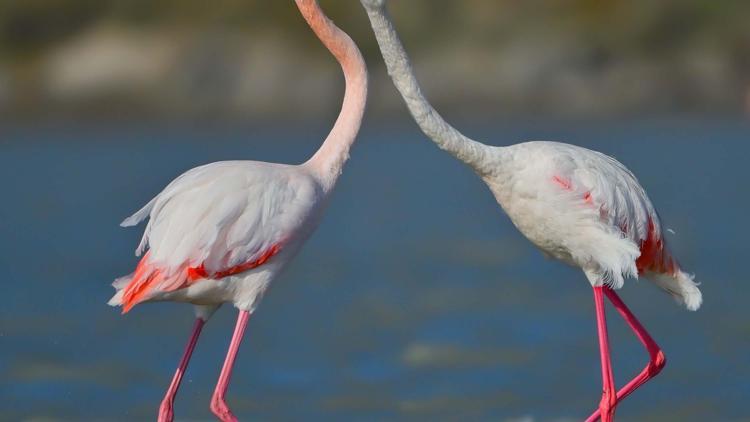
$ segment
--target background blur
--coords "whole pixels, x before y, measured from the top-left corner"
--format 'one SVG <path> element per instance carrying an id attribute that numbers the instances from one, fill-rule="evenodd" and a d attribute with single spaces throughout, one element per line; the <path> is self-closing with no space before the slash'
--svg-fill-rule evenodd
<path id="1" fill-rule="evenodd" d="M 590 116 L 686 112 L 712 114 L 737 113 L 748 99 L 750 87 L 750 3 L 743 0 L 672 0 L 654 1 L 541 0 L 531 1 L 465 0 L 394 0 L 390 8 L 432 100 L 445 107 L 492 115 L 527 114 Z M 5 116 L 36 118 L 40 115 L 119 118 L 191 116 L 246 119 L 257 117 L 321 116 L 337 103 L 340 77 L 289 1 L 219 0 L 209 6 L 198 0 L 148 1 L 28 0 L 0 2 L 0 108 Z M 360 43 L 373 70 L 376 86 L 384 86 L 384 73 L 370 29 L 357 1 L 323 1 L 331 16 Z M 372 113 L 402 114 L 401 104 L 389 89 L 374 89 L 370 103 Z"/>
<path id="2" fill-rule="evenodd" d="M 199 164 L 232 158 L 301 163 L 320 145 L 338 112 L 343 86 L 338 66 L 318 43 L 290 1 L 25 0 L 0 2 L 0 179 L 5 181 L 0 218 L 0 265 L 5 275 L 0 317 L 0 420 L 133 421 L 153 419 L 192 324 L 192 309 L 180 304 L 141 305 L 125 317 L 107 306 L 111 279 L 132 271 L 141 228 L 124 230 L 116 225 L 180 173 Z M 325 1 L 321 5 L 361 46 L 371 71 L 371 96 L 363 130 L 322 225 L 288 271 L 274 286 L 251 321 L 228 400 L 242 420 L 427 420 L 570 421 L 584 419 L 599 401 L 600 375 L 591 290 L 580 272 L 543 258 L 512 226 L 481 182 L 470 171 L 427 141 L 413 124 L 386 75 L 363 10 L 356 1 Z M 645 281 L 629 281 L 621 294 L 668 354 L 666 370 L 618 407 L 618 421 L 750 421 L 750 321 L 747 310 L 747 174 L 750 96 L 750 2 L 738 0 L 593 1 L 391 0 L 390 9 L 428 96 L 447 119 L 472 137 L 497 146 L 532 139 L 561 140 L 615 155 L 638 175 L 667 224 L 677 232 L 669 240 L 682 264 L 703 282 L 705 305 L 697 314 L 684 311 Z M 207 406 L 233 327 L 235 312 L 223 308 L 206 327 L 176 404 L 177 420 L 213 420 Z M 610 313 L 615 373 L 620 385 L 645 364 L 647 356 L 617 315 Z"/>

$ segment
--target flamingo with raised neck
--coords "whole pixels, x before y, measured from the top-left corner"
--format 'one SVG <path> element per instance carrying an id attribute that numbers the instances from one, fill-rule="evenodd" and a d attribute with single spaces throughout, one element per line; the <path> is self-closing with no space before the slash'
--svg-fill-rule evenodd
<path id="1" fill-rule="evenodd" d="M 660 372 L 666 362 L 663 352 L 649 334 L 614 291 L 623 286 L 625 278 L 643 275 L 690 310 L 698 310 L 703 298 L 692 276 L 683 271 L 667 247 L 660 219 L 645 191 L 630 171 L 615 159 L 598 152 L 568 144 L 553 142 L 527 142 L 503 147 L 486 145 L 468 138 L 445 121 L 423 96 L 407 56 L 385 8 L 385 0 L 360 0 L 367 12 L 389 74 L 419 127 L 435 144 L 472 168 L 488 186 L 501 206 L 521 233 L 546 254 L 581 269 L 593 288 L 598 331 L 602 372 L 603 394 L 598 408 L 587 420 L 613 421 L 616 405 L 628 395 Z M 617 391 L 615 387 L 611 365 L 604 307 L 604 296 L 609 299 L 646 348 L 651 359 L 642 372 Z"/>
<path id="2" fill-rule="evenodd" d="M 354 42 L 328 19 L 314 0 L 295 0 L 300 12 L 320 40 L 342 66 L 346 87 L 342 108 L 334 126 L 318 151 L 305 164 L 293 165 L 248 161 L 217 162 L 191 169 L 174 180 L 142 209 L 124 221 L 122 226 L 132 226 L 149 217 L 142 241 L 137 250 L 138 255 L 147 250 L 133 273 L 115 281 L 116 293 L 109 304 L 123 307 L 123 314 L 141 302 L 160 301 L 186 302 L 195 305 L 196 321 L 182 358 L 159 409 L 158 421 L 173 421 L 173 404 L 182 378 L 204 324 L 221 304 L 230 303 L 238 309 L 238 318 L 225 361 L 210 403 L 210 410 L 222 421 L 236 421 L 225 400 L 234 362 L 249 318 L 269 285 L 293 258 L 317 226 L 360 128 L 367 96 L 367 72 L 363 58 Z"/>

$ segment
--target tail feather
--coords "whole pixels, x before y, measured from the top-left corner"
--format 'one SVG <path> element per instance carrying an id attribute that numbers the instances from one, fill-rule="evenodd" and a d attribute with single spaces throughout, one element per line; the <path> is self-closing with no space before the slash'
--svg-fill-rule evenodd
<path id="1" fill-rule="evenodd" d="M 132 274 L 126 276 L 120 277 L 114 280 L 112 284 L 116 291 L 115 295 L 108 301 L 108 305 L 113 306 L 121 306 L 123 303 L 123 299 L 124 289 L 131 281 L 135 273 L 130 273 Z"/>
<path id="2" fill-rule="evenodd" d="M 164 279 L 161 273 L 157 268 L 147 276 L 135 279 L 123 290 L 122 305 L 122 313 L 124 314 L 128 312 L 137 304 L 142 302 L 148 298 L 151 291 Z"/>
<path id="3" fill-rule="evenodd" d="M 115 295 L 107 302 L 111 306 L 122 306 L 123 313 L 127 313 L 132 307 L 141 302 L 148 299 L 153 289 L 161 283 L 164 279 L 162 271 L 149 264 L 149 254 L 147 253 L 140 261 L 134 273 L 130 275 L 118 278 L 112 284 L 116 291 Z"/>
<path id="4" fill-rule="evenodd" d="M 121 289 L 117 289 L 115 295 L 106 303 L 110 306 L 117 307 L 115 306 L 120 306 L 122 305 L 123 295 L 124 291 Z"/>
<path id="5" fill-rule="evenodd" d="M 107 304 L 114 306 L 122 306 L 122 314 L 126 313 L 139 303 L 150 300 L 160 293 L 174 291 L 192 284 L 204 278 L 202 276 L 190 279 L 184 265 L 174 270 L 165 269 L 150 261 L 150 252 L 147 252 L 143 257 L 132 274 L 116 279 L 112 285 L 117 291 Z"/>
<path id="6" fill-rule="evenodd" d="M 673 296 L 677 302 L 682 304 L 689 310 L 694 311 L 700 308 L 702 301 L 702 294 L 698 287 L 699 283 L 694 282 L 694 276 L 678 269 L 673 273 L 650 273 L 646 274 L 648 278 L 661 288 Z"/>
<path id="7" fill-rule="evenodd" d="M 667 247 L 666 242 L 652 219 L 648 219 L 648 237 L 641 241 L 640 248 L 641 253 L 635 263 L 639 274 L 643 274 L 661 288 L 672 295 L 678 303 L 683 304 L 688 310 L 695 311 L 702 305 L 702 293 L 697 287 L 699 283 L 694 282 L 694 276 L 682 271 L 677 261 L 672 255 Z"/>

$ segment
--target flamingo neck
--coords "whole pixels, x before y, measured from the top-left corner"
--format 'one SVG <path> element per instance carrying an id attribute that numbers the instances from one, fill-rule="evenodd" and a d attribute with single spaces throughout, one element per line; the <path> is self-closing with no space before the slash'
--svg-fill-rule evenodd
<path id="1" fill-rule="evenodd" d="M 448 152 L 474 169 L 481 176 L 489 171 L 488 164 L 489 146 L 475 141 L 467 137 L 445 121 L 424 97 L 408 58 L 407 54 L 385 9 L 384 1 L 372 0 L 360 0 L 366 10 L 387 68 L 388 72 L 406 104 L 410 112 L 422 131 L 442 149 Z"/>
<path id="2" fill-rule="evenodd" d="M 313 170 L 321 179 L 327 187 L 332 188 L 341 172 L 344 164 L 349 156 L 349 149 L 355 140 L 360 128 L 366 102 L 367 92 L 367 72 L 364 60 L 358 48 L 349 36 L 337 27 L 322 11 L 315 0 L 295 0 L 301 13 L 315 34 L 341 65 L 345 80 L 345 92 L 341 110 L 332 129 L 319 149 L 305 164 Z"/>

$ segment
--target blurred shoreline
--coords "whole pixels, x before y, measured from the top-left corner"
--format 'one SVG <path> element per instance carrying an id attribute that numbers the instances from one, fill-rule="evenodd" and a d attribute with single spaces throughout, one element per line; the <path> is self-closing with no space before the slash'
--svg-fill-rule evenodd
<path id="1" fill-rule="evenodd" d="M 742 115 L 750 105 L 750 28 L 735 23 L 750 7 L 731 0 L 715 11 L 704 1 L 649 5 L 641 1 L 626 4 L 615 1 L 605 7 L 577 1 L 565 6 L 553 1 L 541 2 L 545 7 L 476 0 L 464 9 L 450 2 L 392 2 L 390 5 L 426 94 L 441 112 L 475 114 L 487 119 L 496 116 L 540 116 L 570 118 L 634 117 L 655 115 Z M 337 112 L 344 84 L 336 64 L 308 32 L 290 4 L 275 5 L 262 13 L 257 2 L 250 1 L 246 9 L 234 7 L 257 14 L 244 25 L 228 5 L 221 16 L 172 17 L 173 10 L 149 16 L 146 24 L 130 17 L 99 11 L 75 24 L 54 18 L 45 7 L 22 13 L 23 6 L 0 21 L 0 114 L 3 120 L 100 119 L 109 121 L 154 119 L 243 121 L 249 119 L 285 121 L 315 119 Z M 364 14 L 354 5 L 322 2 L 340 26 L 350 32 L 365 53 L 371 73 L 369 112 L 379 116 L 403 115 L 404 108 L 386 74 Z M 38 19 L 53 26 L 46 37 L 33 31 Z M 21 48 L 17 45 L 31 35 L 40 39 Z M 55 36 L 54 25 L 66 25 Z"/>

